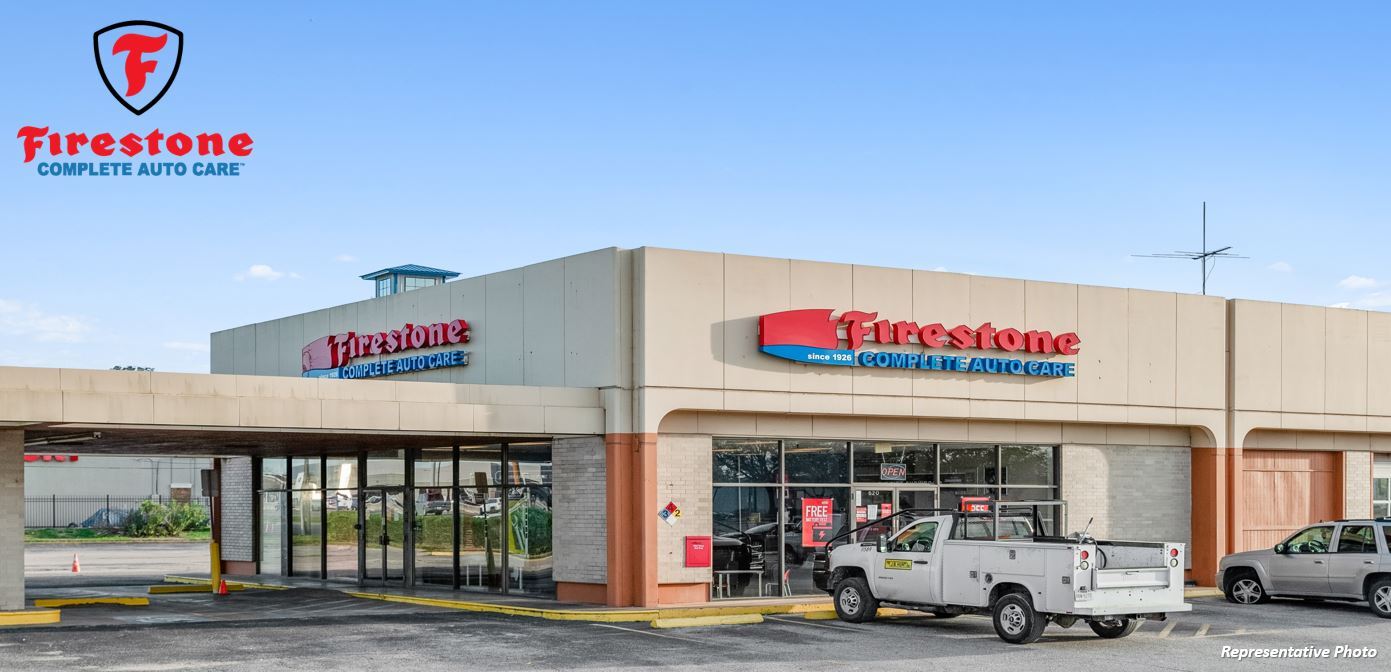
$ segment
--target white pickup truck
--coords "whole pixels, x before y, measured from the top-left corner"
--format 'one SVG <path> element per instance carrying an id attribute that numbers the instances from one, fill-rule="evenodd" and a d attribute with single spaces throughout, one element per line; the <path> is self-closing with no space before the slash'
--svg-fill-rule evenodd
<path id="1" fill-rule="evenodd" d="M 991 613 L 997 635 L 1006 642 L 1020 644 L 1036 641 L 1050 621 L 1066 628 L 1083 619 L 1101 638 L 1121 638 L 1133 633 L 1143 619 L 1164 620 L 1169 613 L 1190 611 L 1192 606 L 1184 602 L 1184 549 L 1182 544 L 1093 540 L 1082 532 L 1067 538 L 1035 535 L 1040 526 L 1039 507 L 1059 506 L 1059 521 L 1065 526 L 1065 502 L 990 502 L 985 513 L 906 511 L 864 525 L 834 538 L 816 559 L 813 575 L 817 587 L 831 594 L 839 618 L 855 623 L 873 620 L 880 604 L 890 604 L 949 618 L 966 613 Z M 897 533 L 855 543 L 855 532 L 892 527 L 891 518 L 899 518 L 902 526 Z"/>

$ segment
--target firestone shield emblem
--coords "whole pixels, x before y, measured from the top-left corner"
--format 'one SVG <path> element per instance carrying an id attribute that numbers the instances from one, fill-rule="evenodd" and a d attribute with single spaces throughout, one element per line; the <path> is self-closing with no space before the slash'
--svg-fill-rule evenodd
<path id="1" fill-rule="evenodd" d="M 103 82 L 116 100 L 133 113 L 139 115 L 153 107 L 168 91 L 177 75 L 181 61 L 184 41 L 182 32 L 165 24 L 149 21 L 127 21 L 108 26 L 95 32 L 93 38 L 94 51 L 97 67 Z"/>

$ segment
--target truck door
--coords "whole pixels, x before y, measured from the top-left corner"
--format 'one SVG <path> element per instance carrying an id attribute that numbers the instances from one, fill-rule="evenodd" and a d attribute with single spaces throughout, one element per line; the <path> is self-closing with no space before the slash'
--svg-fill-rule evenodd
<path id="1" fill-rule="evenodd" d="M 927 604 L 939 604 L 941 600 L 939 591 L 940 553 L 936 552 L 937 536 L 939 525 L 937 521 L 925 521 L 907 526 L 889 542 L 887 551 L 879 555 L 874 566 L 875 594 L 882 600 Z"/>

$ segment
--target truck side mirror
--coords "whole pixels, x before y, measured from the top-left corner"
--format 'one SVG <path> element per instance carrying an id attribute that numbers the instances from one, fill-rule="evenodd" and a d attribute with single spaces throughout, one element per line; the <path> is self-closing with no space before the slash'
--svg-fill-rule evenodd
<path id="1" fill-rule="evenodd" d="M 1288 552 L 1288 547 L 1283 543 L 1277 543 L 1273 549 L 1275 553 L 1280 554 L 1284 554 Z"/>
<path id="2" fill-rule="evenodd" d="M 888 550 L 888 539 L 887 535 L 880 534 L 877 539 L 877 551 L 880 553 L 886 553 Z"/>

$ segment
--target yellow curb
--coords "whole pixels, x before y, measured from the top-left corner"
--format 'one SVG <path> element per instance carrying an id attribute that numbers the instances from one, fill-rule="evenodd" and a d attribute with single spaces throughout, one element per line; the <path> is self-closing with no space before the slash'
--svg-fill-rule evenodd
<path id="1" fill-rule="evenodd" d="M 838 618 L 838 616 L 834 610 L 824 610 L 826 611 L 807 612 L 804 616 L 804 620 L 834 620 Z"/>
<path id="2" fill-rule="evenodd" d="M 1185 589 L 1184 594 L 1184 598 L 1211 597 L 1216 597 L 1224 595 L 1223 591 L 1217 588 L 1205 587 L 1190 587 Z"/>
<path id="3" fill-rule="evenodd" d="M 58 607 L 103 604 L 111 604 L 127 606 L 149 606 L 149 598 L 141 597 L 93 596 L 93 597 L 61 598 L 47 598 L 35 599 L 33 603 L 35 607 Z"/>
<path id="4" fill-rule="evenodd" d="M 265 590 L 288 590 L 289 587 L 280 585 L 241 581 L 232 581 L 227 581 L 230 591 L 234 585 L 246 588 Z M 167 583 L 192 584 L 197 585 L 210 586 L 210 580 L 194 577 L 189 577 L 174 575 L 167 575 L 162 579 Z"/>
<path id="5" fill-rule="evenodd" d="M 212 586 L 207 583 L 202 584 L 181 584 L 159 585 L 150 586 L 147 591 L 151 594 L 198 593 L 213 593 Z M 229 592 L 243 591 L 246 587 L 242 585 L 229 583 L 227 587 Z"/>
<path id="6" fill-rule="evenodd" d="M 652 621 L 650 625 L 654 628 L 661 629 L 730 625 L 760 624 L 765 620 L 761 614 L 745 614 L 741 615 L 707 616 L 680 618 L 660 618 Z"/>
<path id="7" fill-rule="evenodd" d="M 601 622 L 633 622 L 652 621 L 659 617 L 659 610 L 654 609 L 601 611 L 597 610 L 576 610 L 544 609 L 444 599 L 374 593 L 352 592 L 344 593 L 359 598 L 455 609 L 467 611 L 559 620 L 567 620 Z"/>
<path id="8" fill-rule="evenodd" d="M 61 611 L 54 609 L 33 609 L 18 611 L 0 611 L 0 626 L 33 625 L 59 623 L 61 619 Z"/>

